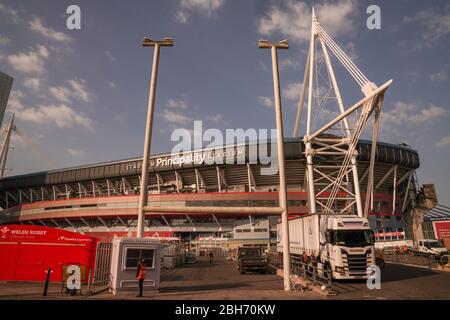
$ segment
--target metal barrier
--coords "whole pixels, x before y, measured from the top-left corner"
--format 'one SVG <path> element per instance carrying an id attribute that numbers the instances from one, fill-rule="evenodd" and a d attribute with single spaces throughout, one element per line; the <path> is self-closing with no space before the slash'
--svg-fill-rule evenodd
<path id="1" fill-rule="evenodd" d="M 323 285 L 331 286 L 332 281 L 332 277 L 331 272 L 327 272 L 323 267 L 322 263 L 316 261 L 312 261 L 309 263 L 305 263 L 301 257 L 295 256 L 291 256 L 291 273 L 299 275 L 304 277 L 318 284 Z M 321 267 L 318 267 L 320 263 Z"/>
<path id="2" fill-rule="evenodd" d="M 97 245 L 95 266 L 95 270 L 89 270 L 88 292 L 96 291 L 109 288 L 111 284 L 111 276 L 110 269 L 111 263 L 112 243 L 98 243 Z"/>
<path id="3" fill-rule="evenodd" d="M 385 250 L 383 253 L 384 260 L 387 262 L 414 265 L 421 266 L 431 268 L 438 268 L 438 260 L 432 257 L 423 255 L 414 255 L 406 253 L 400 252 L 400 253 L 393 250 Z"/>
<path id="4" fill-rule="evenodd" d="M 331 286 L 332 282 L 332 277 L 331 273 L 318 266 L 320 262 L 314 261 L 310 261 L 309 263 L 305 263 L 302 257 L 294 255 L 291 255 L 290 262 L 291 260 L 291 274 L 299 275 L 311 281 L 320 285 L 324 285 Z M 277 268 L 282 268 L 282 254 L 269 254 L 268 257 L 271 265 Z"/>

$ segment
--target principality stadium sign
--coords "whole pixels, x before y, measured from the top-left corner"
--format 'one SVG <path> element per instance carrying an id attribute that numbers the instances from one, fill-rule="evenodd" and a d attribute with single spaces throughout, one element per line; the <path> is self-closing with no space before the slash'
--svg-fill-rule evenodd
<path id="1" fill-rule="evenodd" d="M 184 154 L 171 155 L 150 159 L 149 163 L 151 167 L 166 167 L 188 165 L 215 164 L 232 163 L 230 164 L 239 163 L 239 156 L 243 164 L 245 161 L 245 147 L 241 147 L 230 150 L 214 150 L 195 152 Z M 142 165 L 142 161 L 128 164 L 126 166 L 126 171 L 132 170 L 141 169 Z"/>

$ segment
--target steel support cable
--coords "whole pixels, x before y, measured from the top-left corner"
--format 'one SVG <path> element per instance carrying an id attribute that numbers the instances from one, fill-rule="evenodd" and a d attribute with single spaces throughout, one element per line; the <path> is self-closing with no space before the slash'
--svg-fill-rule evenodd
<path id="1" fill-rule="evenodd" d="M 345 55 L 346 54 L 341 51 L 343 50 L 339 51 L 337 47 L 329 40 L 332 40 L 328 38 L 320 32 L 320 35 L 322 35 L 324 41 L 335 55 L 338 59 L 361 87 L 363 87 L 365 83 L 369 82 L 365 80 L 363 76 L 362 76 L 358 73 L 357 68 Z"/>
<path id="2" fill-rule="evenodd" d="M 342 181 L 345 175 L 344 171 L 345 171 L 348 166 L 350 165 L 351 159 L 353 156 L 354 151 L 356 147 L 356 144 L 362 132 L 362 130 L 364 126 L 367 121 L 368 115 L 371 112 L 364 112 L 364 117 L 361 117 L 362 121 L 360 121 L 358 127 L 357 125 L 357 130 L 352 137 L 352 139 L 348 146 L 350 146 L 346 155 L 345 156 L 344 160 L 337 178 L 337 182 L 334 186 L 331 196 L 329 199 L 329 202 L 332 202 L 336 196 L 339 189 L 339 185 Z"/>
<path id="3" fill-rule="evenodd" d="M 329 44 L 330 48 L 331 49 L 336 53 L 334 50 L 335 50 L 340 53 L 341 58 L 347 61 L 347 62 L 359 76 L 363 81 L 364 82 L 370 82 L 367 78 L 361 71 L 351 60 L 339 46 L 327 33 L 319 24 L 318 32 L 321 35 L 326 39 L 322 39 L 325 41 Z M 333 50 L 332 47 L 335 49 Z"/>
<path id="4" fill-rule="evenodd" d="M 318 33 L 333 52 L 340 62 L 344 65 L 361 87 L 365 84 L 369 82 L 369 81 L 366 77 L 352 61 L 348 57 L 342 50 L 320 26 L 318 29 Z"/>
<path id="5" fill-rule="evenodd" d="M 335 77 L 334 72 L 328 52 L 326 45 L 321 37 L 319 37 L 320 42 L 326 62 L 327 68 L 329 81 L 332 86 L 333 89 L 335 94 L 335 97 L 341 110 L 341 113 L 345 111 L 344 103 L 343 102 L 337 82 Z M 341 126 L 343 135 L 351 136 L 350 135 L 348 121 L 347 119 L 343 119 L 343 124 L 341 121 Z M 344 132 L 343 128 L 345 125 L 346 132 Z"/>
<path id="6" fill-rule="evenodd" d="M 376 152 L 377 148 L 376 149 L 376 144 L 378 137 L 380 125 L 380 115 L 381 117 L 380 107 L 377 106 L 376 109 L 374 125 L 372 132 L 372 142 L 370 159 L 369 168 L 369 174 L 365 200 L 364 215 L 366 217 L 368 216 L 369 206 L 373 193 L 374 176 L 374 172 Z M 378 105 L 382 105 L 380 101 L 377 101 Z M 379 98 L 382 99 L 382 97 Z"/>
<path id="7" fill-rule="evenodd" d="M 301 94 L 299 102 L 297 109 L 297 112 L 294 127 L 293 133 L 293 137 L 295 137 L 298 135 L 301 123 L 301 119 L 303 111 L 304 102 L 304 98 L 306 91 L 306 86 L 308 85 L 309 77 L 308 78 L 309 68 L 310 50 L 308 50 L 307 62 L 306 64 L 302 87 L 301 90 Z"/>
<path id="8" fill-rule="evenodd" d="M 331 193 L 328 202 L 331 203 L 333 202 L 339 188 L 337 184 L 342 182 L 343 176 L 343 170 L 349 165 L 355 148 L 356 148 L 356 144 L 362 132 L 363 127 L 364 127 L 373 108 L 374 102 L 375 97 L 373 97 L 367 101 L 367 105 L 365 106 L 363 111 L 361 115 L 354 133 L 351 140 L 349 144 L 350 147 L 343 161 L 341 169 L 338 175 L 337 180 Z"/>
<path id="9" fill-rule="evenodd" d="M 345 175 L 346 168 L 350 165 L 351 159 L 353 156 L 353 154 L 360 136 L 369 116 L 370 115 L 373 103 L 373 98 L 368 101 L 368 102 L 358 122 L 356 130 L 353 135 L 349 144 L 349 148 L 347 153 L 344 158 L 344 160 L 340 169 L 333 188 L 329 198 L 327 202 L 327 206 L 330 207 L 336 196 L 339 189 L 339 185 L 342 181 Z"/>

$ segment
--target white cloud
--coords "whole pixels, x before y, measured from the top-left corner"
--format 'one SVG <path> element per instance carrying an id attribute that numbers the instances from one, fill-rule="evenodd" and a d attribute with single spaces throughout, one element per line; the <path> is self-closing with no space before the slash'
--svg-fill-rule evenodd
<path id="1" fill-rule="evenodd" d="M 258 20 L 258 32 L 263 35 L 268 36 L 272 36 L 276 34 L 280 34 L 293 41 L 302 42 L 310 40 L 311 18 L 311 7 L 307 3 L 289 0 L 281 2 L 279 6 L 272 5 L 262 18 Z M 353 0 L 345 0 L 338 2 L 331 1 L 316 5 L 315 10 L 319 21 L 329 33 L 333 36 L 341 34 L 346 34 L 354 30 L 353 20 L 353 16 L 356 11 L 357 2 Z"/>
<path id="2" fill-rule="evenodd" d="M 186 12 L 185 12 L 178 10 L 180 11 L 177 11 L 174 17 L 174 20 L 179 23 L 181 24 L 185 24 L 187 23 L 189 18 L 189 14 Z"/>
<path id="3" fill-rule="evenodd" d="M 412 23 L 419 24 L 425 28 L 426 30 L 422 36 L 425 44 L 430 47 L 436 44 L 443 38 L 450 34 L 450 6 L 446 6 L 444 10 L 430 9 L 429 8 L 419 11 L 415 16 L 411 16 L 405 17 L 403 21 L 406 23 Z"/>
<path id="4" fill-rule="evenodd" d="M 438 72 L 436 72 L 431 74 L 430 76 L 430 80 L 434 82 L 441 82 L 447 80 L 448 76 L 446 72 L 442 71 Z"/>
<path id="5" fill-rule="evenodd" d="M 24 108 L 15 113 L 18 119 L 42 125 L 55 125 L 60 128 L 70 128 L 78 125 L 90 129 L 92 128 L 92 120 L 68 106 L 64 104 L 58 105 L 43 105 L 36 107 L 28 108 Z"/>
<path id="6" fill-rule="evenodd" d="M 116 60 L 116 58 L 112 55 L 111 51 L 104 51 L 105 54 L 111 62 L 117 61 Z"/>
<path id="7" fill-rule="evenodd" d="M 1 14 L 15 23 L 19 23 L 20 21 L 20 19 L 16 10 L 13 9 L 2 4 L 0 4 L 0 12 Z"/>
<path id="8" fill-rule="evenodd" d="M 427 122 L 431 120 L 440 118 L 450 113 L 449 111 L 441 107 L 436 106 L 432 104 L 427 107 L 419 107 L 412 103 L 400 102 L 396 102 L 391 110 L 386 112 L 382 112 L 381 120 L 383 124 L 388 126 L 406 124 L 421 124 Z"/>
<path id="9" fill-rule="evenodd" d="M 71 94 L 70 90 L 64 87 L 60 86 L 56 87 L 50 87 L 49 91 L 52 96 L 59 101 L 64 103 L 68 103 L 72 100 L 70 98 Z"/>
<path id="10" fill-rule="evenodd" d="M 109 87 L 114 88 L 116 87 L 115 83 L 111 81 L 110 81 L 107 83 Z"/>
<path id="11" fill-rule="evenodd" d="M 56 105 L 41 105 L 37 107 L 26 108 L 21 100 L 25 96 L 20 90 L 12 90 L 8 104 L 9 110 L 16 113 L 16 117 L 21 120 L 42 125 L 55 125 L 60 128 L 69 128 L 76 125 L 91 129 L 92 127 L 92 120 L 81 113 L 64 104 Z"/>
<path id="12" fill-rule="evenodd" d="M 166 105 L 167 107 L 172 108 L 187 109 L 188 107 L 186 101 L 177 99 L 168 99 Z"/>
<path id="13" fill-rule="evenodd" d="M 189 19 L 192 12 L 197 12 L 205 16 L 210 17 L 214 15 L 224 4 L 226 0 L 181 0 L 179 4 L 179 9 L 175 14 L 175 21 L 181 24 L 187 23 Z"/>
<path id="14" fill-rule="evenodd" d="M 358 61 L 359 57 L 356 52 L 355 46 L 353 42 L 352 43 L 351 41 L 342 47 L 342 49 L 351 60 L 352 61 L 355 63 Z"/>
<path id="15" fill-rule="evenodd" d="M 40 87 L 41 83 L 39 78 L 26 78 L 24 81 L 24 85 L 29 88 L 36 91 L 40 89 Z"/>
<path id="16" fill-rule="evenodd" d="M 44 67 L 45 61 L 49 56 L 49 51 L 45 46 L 41 45 L 37 45 L 34 49 L 27 52 L 21 52 L 14 54 L 8 55 L 7 59 L 10 64 L 14 69 L 27 73 L 36 73 L 40 74 L 44 72 Z"/>
<path id="17" fill-rule="evenodd" d="M 0 33 L 0 46 L 5 46 L 11 43 L 11 39 L 7 38 L 8 37 L 2 36 Z"/>
<path id="18" fill-rule="evenodd" d="M 301 83 L 291 83 L 287 85 L 287 87 L 282 90 L 282 94 L 286 99 L 294 101 L 299 99 L 301 90 Z"/>
<path id="19" fill-rule="evenodd" d="M 69 88 L 62 86 L 50 87 L 49 91 L 52 96 L 59 101 L 65 103 L 69 103 L 71 100 L 73 98 L 81 101 L 88 102 L 91 100 L 91 94 L 87 91 L 86 86 L 86 81 L 83 79 L 78 79 L 68 80 Z"/>
<path id="20" fill-rule="evenodd" d="M 298 70 L 302 65 L 299 60 L 295 60 L 291 57 L 288 57 L 288 58 L 280 60 L 280 69 L 285 70 L 285 69 Z"/>
<path id="21" fill-rule="evenodd" d="M 207 116 L 207 120 L 208 120 L 214 123 L 219 124 L 217 123 L 222 123 L 224 122 L 224 118 L 222 114 L 215 114 L 217 115 Z"/>
<path id="22" fill-rule="evenodd" d="M 169 123 L 174 124 L 180 125 L 185 124 L 192 121 L 191 118 L 188 117 L 182 114 L 170 111 L 166 109 L 162 111 L 163 112 L 159 114 L 165 121 Z"/>
<path id="23" fill-rule="evenodd" d="M 449 146 L 450 144 L 450 136 L 447 136 L 442 138 L 434 145 L 439 148 L 442 147 Z"/>
<path id="24" fill-rule="evenodd" d="M 47 27 L 43 25 L 42 21 L 40 18 L 34 17 L 29 23 L 30 29 L 40 34 L 46 38 L 56 41 L 61 42 L 69 42 L 71 41 L 71 37 L 66 34 Z"/>
<path id="25" fill-rule="evenodd" d="M 8 102 L 8 110 L 12 112 L 18 111 L 23 109 L 25 107 L 24 106 L 21 100 L 23 98 L 24 94 L 19 90 L 15 90 L 13 89 L 10 94 Z"/>
<path id="26" fill-rule="evenodd" d="M 70 154 L 75 157 L 81 157 L 85 155 L 87 153 L 83 150 L 79 149 L 68 148 L 67 150 L 69 154 Z"/>
<path id="27" fill-rule="evenodd" d="M 87 91 L 86 86 L 86 81 L 83 79 L 75 79 L 73 80 L 69 80 L 69 83 L 73 91 L 72 92 L 72 96 L 73 96 L 78 99 L 87 102 L 89 102 L 91 98 L 91 94 Z"/>
<path id="28" fill-rule="evenodd" d="M 259 96 L 257 97 L 258 103 L 259 103 L 263 106 L 268 108 L 272 108 L 274 106 L 273 99 L 271 97 Z"/>

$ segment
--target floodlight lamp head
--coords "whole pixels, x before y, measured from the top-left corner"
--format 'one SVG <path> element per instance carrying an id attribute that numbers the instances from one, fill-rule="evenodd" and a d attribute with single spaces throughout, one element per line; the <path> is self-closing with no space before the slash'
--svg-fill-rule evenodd
<path id="1" fill-rule="evenodd" d="M 152 39 L 147 37 L 144 37 L 143 44 L 143 46 L 154 46 L 155 44 L 155 40 Z"/>
<path id="2" fill-rule="evenodd" d="M 172 47 L 174 43 L 174 42 L 173 38 L 164 38 L 162 39 L 164 40 L 159 43 L 163 46 L 168 46 Z"/>
<path id="3" fill-rule="evenodd" d="M 271 46 L 270 42 L 267 40 L 261 39 L 263 40 L 259 40 L 258 45 L 259 48 L 270 48 Z"/>

